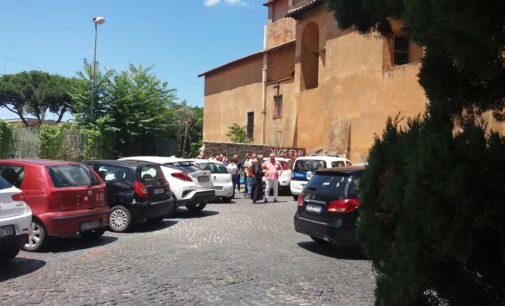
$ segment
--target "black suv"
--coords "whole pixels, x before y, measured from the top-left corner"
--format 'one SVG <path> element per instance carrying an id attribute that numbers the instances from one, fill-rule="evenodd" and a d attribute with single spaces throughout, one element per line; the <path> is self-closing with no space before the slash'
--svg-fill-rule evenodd
<path id="1" fill-rule="evenodd" d="M 315 241 L 319 243 L 326 244 L 330 243 L 347 247 L 359 247 L 355 234 L 356 224 L 358 216 L 357 208 L 360 202 L 357 190 L 357 182 L 364 172 L 365 167 L 359 166 L 351 166 L 349 167 L 341 167 L 318 170 L 307 184 L 298 198 L 298 207 L 294 219 L 295 231 L 308 235 Z"/>
<path id="2" fill-rule="evenodd" d="M 106 183 L 108 204 L 111 208 L 109 226 L 112 231 L 121 232 L 127 231 L 136 223 L 146 220 L 155 223 L 162 221 L 166 217 L 173 215 L 176 209 L 169 185 L 165 178 L 159 165 L 142 162 L 132 161 L 100 160 L 83 162 L 94 169 Z"/>

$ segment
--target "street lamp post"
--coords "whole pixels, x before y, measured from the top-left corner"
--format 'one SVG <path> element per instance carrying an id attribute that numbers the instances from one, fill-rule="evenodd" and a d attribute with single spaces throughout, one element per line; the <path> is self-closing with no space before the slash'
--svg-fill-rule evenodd
<path id="1" fill-rule="evenodd" d="M 94 120 L 94 106 L 95 102 L 96 80 L 96 58 L 97 36 L 97 31 L 98 25 L 101 25 L 105 23 L 105 18 L 98 16 L 100 17 L 94 17 L 92 20 L 94 24 L 94 51 L 93 56 L 92 77 L 92 86 L 90 111 L 90 115 L 89 117 L 91 122 L 95 121 Z"/>

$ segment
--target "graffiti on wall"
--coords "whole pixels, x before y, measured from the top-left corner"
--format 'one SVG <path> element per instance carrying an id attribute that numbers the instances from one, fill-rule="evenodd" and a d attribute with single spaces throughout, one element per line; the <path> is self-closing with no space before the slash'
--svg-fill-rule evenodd
<path id="1" fill-rule="evenodd" d="M 275 153 L 278 157 L 290 158 L 290 159 L 294 160 L 299 157 L 305 156 L 305 149 L 299 148 L 290 148 L 272 147 L 271 149 L 271 153 Z"/>

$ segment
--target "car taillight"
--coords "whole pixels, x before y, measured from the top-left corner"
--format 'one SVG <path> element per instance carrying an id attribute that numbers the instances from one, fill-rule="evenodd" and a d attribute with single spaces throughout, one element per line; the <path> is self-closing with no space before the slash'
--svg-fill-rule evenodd
<path id="1" fill-rule="evenodd" d="M 288 167 L 287 162 L 284 161 L 282 164 L 283 170 L 288 170 Z"/>
<path id="2" fill-rule="evenodd" d="M 18 193 L 20 194 L 16 194 L 12 196 L 12 200 L 15 201 L 25 201 L 25 197 L 24 193 Z"/>
<path id="3" fill-rule="evenodd" d="M 327 212 L 342 213 L 347 213 L 353 211 L 359 206 L 360 202 L 358 199 L 345 199 L 343 200 L 338 200 L 330 202 L 327 209 Z"/>
<path id="4" fill-rule="evenodd" d="M 192 182 L 192 179 L 184 172 L 174 172 L 176 173 L 172 173 L 171 175 L 176 178 L 181 180 L 188 181 Z"/>
<path id="5" fill-rule="evenodd" d="M 141 198 L 146 198 L 148 197 L 148 193 L 147 189 L 143 184 L 138 181 L 135 181 L 134 185 L 135 193 Z"/>
<path id="6" fill-rule="evenodd" d="M 303 205 L 303 196 L 301 194 L 298 196 L 297 203 L 298 201 L 298 206 L 302 207 Z"/>

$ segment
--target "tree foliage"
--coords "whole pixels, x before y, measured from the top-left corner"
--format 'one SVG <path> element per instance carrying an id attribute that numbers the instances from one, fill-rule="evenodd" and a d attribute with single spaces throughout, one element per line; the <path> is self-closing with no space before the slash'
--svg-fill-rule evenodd
<path id="1" fill-rule="evenodd" d="M 58 115 L 57 124 L 61 121 L 65 113 L 73 111 L 73 101 L 70 88 L 71 89 L 75 80 L 39 71 L 29 71 L 8 75 L 4 75 L 0 77 L 0 106 L 16 114 L 23 122 L 28 127 L 26 115 L 33 115 L 37 120 L 39 126 L 44 122 L 47 111 Z"/>
<path id="2" fill-rule="evenodd" d="M 358 236 L 378 273 L 376 295 L 376 305 L 503 305 L 505 300 L 505 225 L 502 220 L 505 216 L 505 176 L 501 167 L 505 164 L 505 139 L 494 132 L 488 132 L 482 114 L 487 111 L 493 111 L 497 119 L 502 118 L 505 101 L 505 17 L 505 2 L 500 0 L 480 1 L 439 0 L 435 1 L 411 0 L 327 0 L 327 5 L 334 13 L 340 27 L 344 29 L 354 29 L 364 33 L 378 32 L 386 36 L 391 34 L 391 19 L 402 19 L 413 40 L 425 48 L 419 79 L 430 102 L 423 117 L 412 119 L 402 129 L 398 119 L 389 121 L 381 137 L 377 137 L 369 155 L 369 165 L 361 184 L 362 202 L 358 227 Z"/>
<path id="3" fill-rule="evenodd" d="M 245 126 L 241 127 L 238 123 L 234 123 L 230 126 L 229 127 L 229 132 L 225 135 L 230 138 L 231 142 L 238 143 L 248 143 L 251 141 L 250 140 L 247 136 L 247 127 Z"/>

